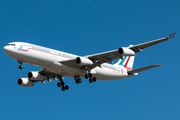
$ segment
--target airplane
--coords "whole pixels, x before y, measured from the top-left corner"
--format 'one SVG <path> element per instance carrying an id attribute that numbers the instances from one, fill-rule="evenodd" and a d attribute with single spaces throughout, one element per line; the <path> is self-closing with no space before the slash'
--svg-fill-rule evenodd
<path id="1" fill-rule="evenodd" d="M 133 70 L 133 66 L 135 55 L 139 52 L 146 48 L 159 43 L 166 41 L 174 36 L 177 33 L 175 32 L 170 35 L 170 36 L 159 39 L 144 43 L 135 45 L 131 45 L 127 47 L 121 47 L 117 49 L 101 53 L 93 54 L 92 55 L 80 56 L 60 51 L 40 46 L 24 42 L 12 42 L 5 46 L 4 49 L 5 53 L 14 59 L 18 61 L 19 65 L 19 69 L 23 69 L 24 67 L 21 63 L 26 63 L 42 67 L 41 71 L 30 71 L 26 78 L 19 78 L 17 82 L 21 86 L 27 87 L 34 86 L 34 83 L 39 81 L 45 84 L 45 80 L 52 82 L 51 79 L 55 80 L 59 79 L 59 82 L 57 84 L 58 87 L 61 87 L 62 91 L 68 90 L 69 86 L 65 84 L 63 77 L 64 76 L 70 77 L 75 79 L 75 83 L 79 84 L 79 83 L 83 82 L 81 78 L 89 79 L 89 83 L 95 82 L 98 80 L 105 80 L 103 81 L 120 79 L 133 76 L 137 76 L 139 72 L 140 72 L 160 66 L 160 64 L 154 65 Z M 119 59 L 117 63 L 113 64 L 112 60 Z"/>

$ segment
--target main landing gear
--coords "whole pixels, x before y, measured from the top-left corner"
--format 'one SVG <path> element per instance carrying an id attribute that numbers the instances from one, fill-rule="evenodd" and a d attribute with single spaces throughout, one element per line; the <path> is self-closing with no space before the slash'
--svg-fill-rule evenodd
<path id="1" fill-rule="evenodd" d="M 97 81 L 96 77 L 92 77 L 94 78 L 90 78 L 89 81 L 90 83 L 95 82 Z"/>
<path id="2" fill-rule="evenodd" d="M 96 77 L 92 77 L 92 75 L 93 74 L 89 73 L 85 75 L 85 78 L 88 79 L 89 77 L 89 81 L 90 83 L 95 82 L 97 81 Z"/>
<path id="3" fill-rule="evenodd" d="M 78 84 L 82 82 L 82 80 L 79 75 L 74 77 L 76 84 Z"/>
<path id="4" fill-rule="evenodd" d="M 62 88 L 60 89 L 63 91 L 70 89 L 69 88 L 69 86 L 67 84 L 66 86 L 63 80 L 62 76 L 60 76 L 57 78 L 61 81 L 57 83 L 57 86 Z"/>
<path id="5" fill-rule="evenodd" d="M 24 67 L 22 64 L 22 60 L 19 59 L 17 60 L 20 65 L 19 66 L 18 65 L 19 69 L 23 69 Z"/>
<path id="6" fill-rule="evenodd" d="M 89 81 L 90 83 L 95 82 L 97 81 L 96 77 L 92 77 L 92 74 L 90 73 L 86 74 L 85 75 L 85 79 L 88 79 L 89 77 Z M 76 84 L 78 84 L 82 82 L 82 80 L 79 75 L 75 76 L 74 77 Z"/>

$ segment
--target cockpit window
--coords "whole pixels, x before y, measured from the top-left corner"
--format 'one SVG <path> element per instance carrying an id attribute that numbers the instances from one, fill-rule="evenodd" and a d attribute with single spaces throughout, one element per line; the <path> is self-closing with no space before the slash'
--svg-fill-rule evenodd
<path id="1" fill-rule="evenodd" d="M 6 46 L 17 46 L 14 44 L 9 44 Z"/>

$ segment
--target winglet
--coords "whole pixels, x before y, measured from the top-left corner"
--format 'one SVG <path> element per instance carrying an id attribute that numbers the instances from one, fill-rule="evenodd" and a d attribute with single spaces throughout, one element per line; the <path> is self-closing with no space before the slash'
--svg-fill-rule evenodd
<path id="1" fill-rule="evenodd" d="M 177 32 L 173 32 L 169 37 L 169 38 L 173 38 L 176 33 Z"/>

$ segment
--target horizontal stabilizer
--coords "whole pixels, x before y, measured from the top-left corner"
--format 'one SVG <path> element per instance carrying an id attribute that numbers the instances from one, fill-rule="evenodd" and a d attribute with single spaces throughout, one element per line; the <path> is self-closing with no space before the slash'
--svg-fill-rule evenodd
<path id="1" fill-rule="evenodd" d="M 138 73 L 146 70 L 151 69 L 162 65 L 160 64 L 156 65 L 154 65 L 150 66 L 137 69 L 130 71 L 128 71 L 128 74 Z"/>

